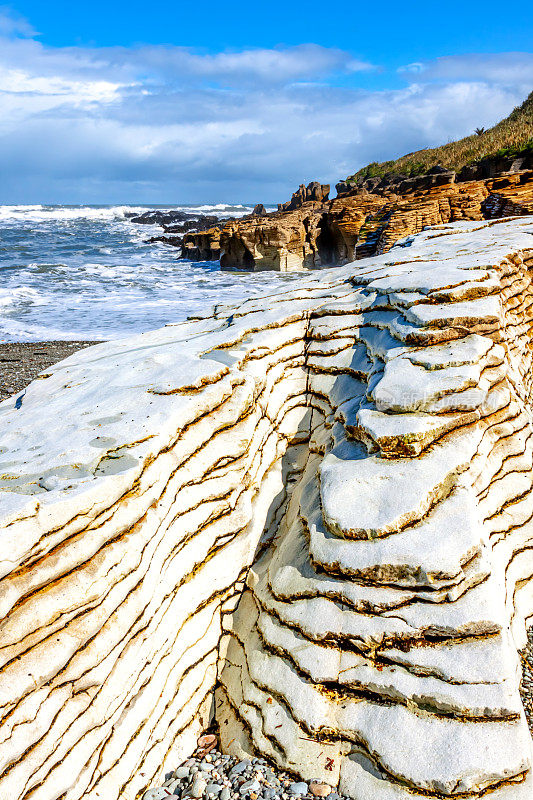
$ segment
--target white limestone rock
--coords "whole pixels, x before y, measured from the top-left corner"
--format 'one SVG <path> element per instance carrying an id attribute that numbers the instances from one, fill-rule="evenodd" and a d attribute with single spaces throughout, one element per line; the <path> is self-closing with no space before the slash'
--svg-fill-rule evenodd
<path id="1" fill-rule="evenodd" d="M 531 792 L 531 743 L 519 697 L 516 645 L 523 645 L 524 621 L 533 615 L 533 457 L 530 311 L 533 219 L 523 218 L 497 223 L 460 223 L 422 232 L 384 255 L 302 277 L 282 293 L 249 299 L 236 309 L 219 305 L 210 316 L 78 352 L 29 385 L 16 407 L 13 398 L 0 403 L 0 794 L 14 800 L 137 800 L 193 749 L 197 735 L 216 712 L 224 745 L 239 756 L 259 751 L 304 780 L 319 780 L 356 800 L 460 797 L 529 800 Z"/>

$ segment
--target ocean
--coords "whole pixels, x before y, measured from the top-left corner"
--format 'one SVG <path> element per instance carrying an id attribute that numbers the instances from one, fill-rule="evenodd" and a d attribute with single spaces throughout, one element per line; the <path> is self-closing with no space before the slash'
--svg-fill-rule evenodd
<path id="1" fill-rule="evenodd" d="M 280 289 L 299 274 L 222 272 L 217 262 L 192 262 L 178 259 L 180 249 L 157 243 L 147 243 L 148 238 L 162 233 L 160 226 L 133 224 L 124 214 L 133 211 L 140 213 L 152 209 L 175 209 L 197 213 L 240 217 L 251 212 L 251 207 L 218 205 L 194 206 L 102 206 L 38 205 L 0 206 L 0 342 L 25 342 L 49 340 L 107 340 L 142 332 L 184 320 L 187 316 L 207 313 L 217 303 L 233 304 L 256 294 Z"/>

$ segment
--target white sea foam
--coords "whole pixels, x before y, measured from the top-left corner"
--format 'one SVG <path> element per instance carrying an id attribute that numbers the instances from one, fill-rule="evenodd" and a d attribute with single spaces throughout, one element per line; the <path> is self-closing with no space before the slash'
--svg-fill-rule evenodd
<path id="1" fill-rule="evenodd" d="M 253 209 L 248 206 L 219 203 L 214 205 L 205 205 L 191 206 L 179 205 L 164 207 L 119 205 L 115 206 L 57 206 L 35 205 L 0 205 L 0 220 L 11 220 L 41 222 L 51 221 L 92 220 L 102 220 L 125 219 L 127 213 L 139 214 L 153 210 L 170 211 L 174 210 L 192 214 L 217 214 L 223 216 L 241 217 L 250 213 Z"/>
<path id="2" fill-rule="evenodd" d="M 141 206 L 68 206 L 13 205 L 0 207 L 0 341 L 34 341 L 46 339 L 112 339 L 182 321 L 189 315 L 206 315 L 215 303 L 233 304 L 266 289 L 275 290 L 293 280 L 297 273 L 281 275 L 277 273 L 229 273 L 220 271 L 218 263 L 193 263 L 179 259 L 179 251 L 172 247 L 146 242 L 154 233 L 162 231 L 158 226 L 134 224 L 125 214 L 129 212 L 141 213 L 155 207 Z M 251 211 L 248 206 L 228 206 L 221 204 L 173 207 L 191 213 L 216 213 L 222 216 L 241 216 Z"/>
<path id="3" fill-rule="evenodd" d="M 92 220 L 101 220 L 124 219 L 126 212 L 142 213 L 150 209 L 146 207 L 116 206 L 105 207 L 83 206 L 54 206 L 32 205 L 1 205 L 0 210 L 0 220 L 7 220 L 39 222 L 79 220 L 83 219 Z"/>

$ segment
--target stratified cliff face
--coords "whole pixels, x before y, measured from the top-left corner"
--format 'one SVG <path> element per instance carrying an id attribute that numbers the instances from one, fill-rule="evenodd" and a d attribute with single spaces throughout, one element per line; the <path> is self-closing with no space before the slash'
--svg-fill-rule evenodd
<path id="1" fill-rule="evenodd" d="M 256 298 L 208 317 L 78 352 L 0 406 L 0 797 L 12 800 L 134 800 L 192 750 L 197 733 L 216 714 L 225 748 L 236 753 L 259 751 L 298 775 L 319 777 L 356 800 L 410 800 L 414 797 L 527 800 L 532 797 L 531 742 L 520 701 L 517 648 L 525 643 L 525 622 L 533 618 L 533 454 L 531 381 L 533 218 L 495 223 L 461 223 L 427 231 L 384 255 L 302 278 L 281 293 Z"/>
<path id="2" fill-rule="evenodd" d="M 430 174 L 379 186 L 380 180 L 366 181 L 364 187 L 339 196 L 331 201 L 301 199 L 309 196 L 320 197 L 320 190 L 330 189 L 316 184 L 314 191 L 295 193 L 291 201 L 267 217 L 228 222 L 224 227 L 185 235 L 182 256 L 188 258 L 219 258 L 222 269 L 275 270 L 285 271 L 316 268 L 331 265 L 348 263 L 354 259 L 387 252 L 399 238 L 420 232 L 424 227 L 463 220 L 479 220 L 533 213 L 533 170 L 523 170 L 488 179 L 457 182 L 454 171 L 436 170 Z"/>

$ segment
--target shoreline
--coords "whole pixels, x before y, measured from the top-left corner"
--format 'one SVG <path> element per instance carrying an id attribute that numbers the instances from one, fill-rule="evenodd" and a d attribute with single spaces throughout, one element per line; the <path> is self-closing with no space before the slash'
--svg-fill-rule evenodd
<path id="1" fill-rule="evenodd" d="M 0 342 L 0 402 L 21 391 L 45 369 L 71 355 L 78 350 L 100 343 L 96 341 L 73 340 L 52 340 L 36 342 Z"/>

